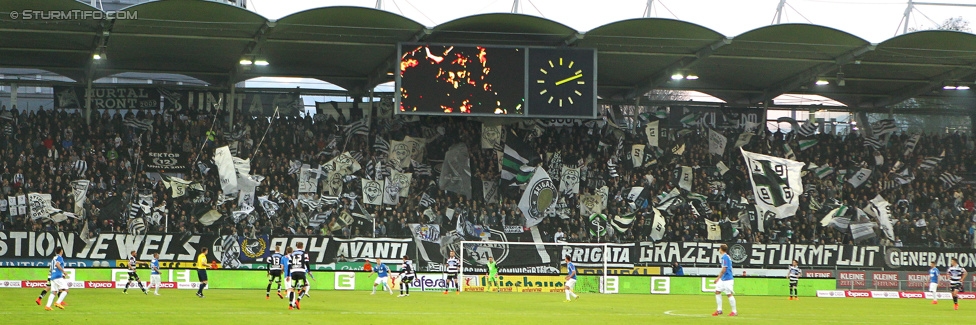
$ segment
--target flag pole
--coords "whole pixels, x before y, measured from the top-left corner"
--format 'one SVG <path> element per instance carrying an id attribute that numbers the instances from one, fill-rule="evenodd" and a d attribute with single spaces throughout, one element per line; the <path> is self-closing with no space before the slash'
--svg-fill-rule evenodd
<path id="1" fill-rule="evenodd" d="M 209 133 L 214 130 L 213 129 L 216 123 L 216 121 L 219 115 L 217 111 L 217 107 L 222 107 L 222 102 L 225 97 L 221 97 L 218 101 L 214 106 L 214 118 L 212 122 L 211 126 L 205 135 L 205 139 L 202 145 L 193 164 L 194 166 L 198 162 L 202 154 L 205 147 L 207 141 L 207 137 L 209 137 Z"/>
<path id="2" fill-rule="evenodd" d="M 257 156 L 260 147 L 274 122 L 279 116 L 279 110 L 278 106 L 276 106 L 275 111 L 270 122 L 268 127 L 262 136 L 261 140 L 259 142 L 256 146 L 252 155 L 252 157 Z"/>

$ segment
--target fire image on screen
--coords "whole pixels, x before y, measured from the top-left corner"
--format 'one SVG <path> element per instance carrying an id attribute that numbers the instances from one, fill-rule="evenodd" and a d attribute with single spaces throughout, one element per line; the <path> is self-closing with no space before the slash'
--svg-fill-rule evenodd
<path id="1" fill-rule="evenodd" d="M 521 115 L 524 99 L 524 50 L 519 48 L 492 48 L 476 46 L 422 45 L 411 46 L 404 45 L 400 66 L 400 111 L 406 113 L 473 114 L 484 115 Z"/>

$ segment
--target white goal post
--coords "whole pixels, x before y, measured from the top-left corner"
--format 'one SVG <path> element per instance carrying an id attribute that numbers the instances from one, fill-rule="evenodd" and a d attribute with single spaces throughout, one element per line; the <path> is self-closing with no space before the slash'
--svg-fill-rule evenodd
<path id="1" fill-rule="evenodd" d="M 608 276 L 608 258 L 611 247 L 620 245 L 611 243 L 520 242 L 478 241 L 461 241 L 457 252 L 460 265 L 459 284 L 463 292 L 467 283 L 465 275 L 474 276 L 476 280 L 487 274 L 487 257 L 493 257 L 498 266 L 498 276 L 526 275 L 567 276 L 564 259 L 568 254 L 571 260 L 577 268 L 577 279 L 581 275 L 580 268 L 592 269 L 597 268 L 602 270 L 598 276 L 590 274 L 591 278 L 598 278 L 598 283 L 593 283 L 594 291 L 606 293 L 605 286 Z M 577 288 L 581 287 L 581 281 L 577 281 Z"/>

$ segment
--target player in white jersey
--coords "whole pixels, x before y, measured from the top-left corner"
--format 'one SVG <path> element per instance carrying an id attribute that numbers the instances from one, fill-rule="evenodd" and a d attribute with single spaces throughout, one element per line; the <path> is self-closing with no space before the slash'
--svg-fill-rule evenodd
<path id="1" fill-rule="evenodd" d="M 160 286 L 161 280 L 160 268 L 158 259 L 160 254 L 154 252 L 152 261 L 150 263 L 151 272 L 150 287 L 154 288 L 154 295 L 159 295 L 158 291 Z"/>
<path id="2" fill-rule="evenodd" d="M 930 262 L 930 269 L 929 274 L 930 278 L 929 287 L 929 291 L 932 297 L 932 304 L 938 304 L 937 293 L 939 282 L 940 272 L 936 265 L 936 262 Z"/>
<path id="3" fill-rule="evenodd" d="M 445 286 L 444 294 L 448 294 L 448 292 L 452 286 L 453 286 L 457 294 L 460 294 L 458 279 L 459 268 L 460 266 L 460 262 L 456 256 L 454 251 L 450 251 L 450 257 L 446 262 L 447 270 L 446 274 L 447 276 L 447 280 Z"/>
<path id="4" fill-rule="evenodd" d="M 136 272 L 138 262 L 136 258 L 136 251 L 130 251 L 130 256 L 128 259 L 128 280 L 125 287 L 123 291 L 124 294 L 127 294 L 127 290 L 133 281 L 135 281 L 144 294 L 148 294 L 148 291 L 145 289 Z"/>
<path id="5" fill-rule="evenodd" d="M 967 274 L 966 270 L 958 265 L 958 261 L 956 258 L 952 258 L 950 266 L 946 273 L 949 275 L 950 284 L 950 288 L 952 295 L 954 303 L 954 310 L 958 310 L 958 293 L 963 291 L 963 287 L 962 282 L 965 278 Z"/>
<path id="6" fill-rule="evenodd" d="M 798 261 L 793 259 L 792 264 L 789 268 L 787 277 L 789 281 L 789 286 L 790 296 L 789 300 L 798 300 L 798 290 L 797 288 L 798 284 L 798 280 L 801 275 L 801 271 L 798 265 Z"/>

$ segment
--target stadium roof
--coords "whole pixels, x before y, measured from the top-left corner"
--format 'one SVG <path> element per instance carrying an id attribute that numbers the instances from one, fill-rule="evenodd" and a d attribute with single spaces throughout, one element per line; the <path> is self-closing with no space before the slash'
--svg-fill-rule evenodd
<path id="1" fill-rule="evenodd" d="M 136 19 L 97 20 L 93 19 L 43 20 L 9 19 L 8 12 L 25 10 L 94 10 L 76 0 L 8 0 L 0 2 L 0 67 L 44 69 L 80 82 L 125 72 L 178 73 L 223 86 L 256 77 L 268 76 L 317 78 L 360 94 L 392 79 L 398 42 L 462 43 L 584 47 L 598 49 L 599 95 L 605 99 L 627 100 L 652 89 L 694 90 L 713 95 L 733 105 L 757 105 L 786 92 L 819 94 L 855 107 L 884 107 L 915 96 L 960 96 L 961 92 L 942 92 L 943 85 L 972 85 L 976 75 L 976 35 L 949 31 L 925 31 L 902 35 L 875 45 L 840 30 L 815 25 L 797 24 L 770 25 L 731 38 L 693 23 L 667 19 L 645 18 L 613 22 L 583 33 L 549 19 L 517 14 L 486 14 L 462 18 L 430 28 L 407 18 L 385 11 L 359 7 L 329 7 L 307 10 L 273 21 L 242 8 L 211 1 L 179 0 L 147 2 L 123 10 L 137 15 Z M 240 65 L 241 59 L 267 60 L 270 66 Z M 672 80 L 672 74 L 697 75 L 697 80 Z M 830 85 L 813 86 L 816 79 L 830 80 Z M 100 60 L 92 60 L 94 54 L 105 56 Z M 837 85 L 842 77 L 846 86 Z"/>

